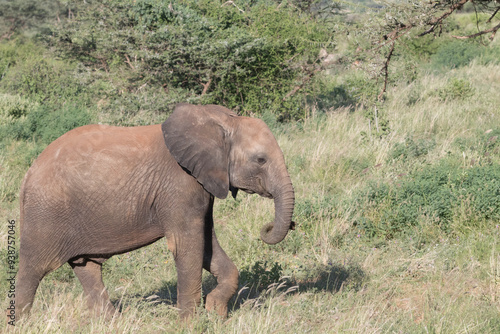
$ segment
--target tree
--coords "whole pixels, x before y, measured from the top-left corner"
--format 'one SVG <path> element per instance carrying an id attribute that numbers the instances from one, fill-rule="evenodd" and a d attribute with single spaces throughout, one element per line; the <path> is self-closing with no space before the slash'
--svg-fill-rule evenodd
<path id="1" fill-rule="evenodd" d="M 378 98 L 382 99 L 387 87 L 389 72 L 389 65 L 397 47 L 404 37 L 415 38 L 420 38 L 430 34 L 441 36 L 445 24 L 453 14 L 464 9 L 467 4 L 476 14 L 476 21 L 477 33 L 462 35 L 452 35 L 451 37 L 457 39 L 465 39 L 480 38 L 487 35 L 490 42 L 500 28 L 498 13 L 500 9 L 500 1 L 482 0 L 447 0 L 443 1 L 408 1 L 402 2 L 384 1 L 385 6 L 378 13 L 378 19 L 370 28 L 365 30 L 369 34 L 372 41 L 372 47 L 362 51 L 373 54 L 383 54 L 380 66 L 381 70 L 379 74 L 385 79 Z M 489 18 L 484 22 L 480 21 L 478 17 L 479 12 L 487 14 Z"/>
<path id="2" fill-rule="evenodd" d="M 0 26 L 0 39 L 10 39 L 16 32 L 38 28 L 48 22 L 47 21 L 56 19 L 60 13 L 63 7 L 59 1 L 37 0 L 0 0 L 0 22 L 4 22 Z"/>
<path id="3" fill-rule="evenodd" d="M 238 108 L 245 113 L 258 113 L 270 111 L 285 119 L 301 117 L 305 93 L 304 84 L 316 73 L 319 50 L 333 44 L 331 27 L 293 5 L 265 1 L 247 2 L 236 6 L 234 2 L 202 1 L 111 0 L 97 1 L 88 1 L 78 4 L 75 15 L 53 25 L 49 43 L 57 48 L 64 57 L 79 61 L 95 72 L 119 72 L 128 78 L 126 90 L 134 91 L 144 86 L 163 87 L 165 91 L 172 92 L 172 100 L 222 104 L 230 108 Z"/>

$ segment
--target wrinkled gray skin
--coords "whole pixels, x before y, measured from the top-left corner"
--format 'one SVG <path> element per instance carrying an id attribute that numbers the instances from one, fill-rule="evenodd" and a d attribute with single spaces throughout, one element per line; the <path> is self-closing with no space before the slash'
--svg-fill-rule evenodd
<path id="1" fill-rule="evenodd" d="M 113 255 L 130 251 L 145 246 L 165 236 L 169 249 L 174 256 L 178 277 L 178 306 L 182 318 L 189 317 L 201 300 L 202 269 L 209 270 L 217 279 L 219 285 L 206 297 L 206 309 L 215 311 L 222 316 L 227 316 L 227 303 L 238 287 L 238 270 L 219 245 L 214 232 L 212 212 L 214 197 L 225 198 L 231 189 L 234 197 L 238 189 L 275 200 L 275 221 L 264 226 L 260 238 L 269 245 L 282 241 L 293 224 L 294 191 L 285 164 L 283 155 L 269 128 L 261 120 L 238 116 L 224 107 L 180 104 L 163 124 L 130 128 L 99 125 L 84 126 L 66 133 L 47 147 L 26 174 L 21 190 L 20 256 L 16 290 L 16 306 L 17 316 L 30 310 L 40 280 L 47 274 L 68 261 L 83 286 L 90 308 L 111 315 L 115 312 L 102 281 L 101 271 L 102 263 Z"/>

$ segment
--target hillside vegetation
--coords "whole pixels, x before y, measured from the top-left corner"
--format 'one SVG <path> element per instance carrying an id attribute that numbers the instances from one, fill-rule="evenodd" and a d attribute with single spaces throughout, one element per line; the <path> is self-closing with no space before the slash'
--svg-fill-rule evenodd
<path id="1" fill-rule="evenodd" d="M 158 1 L 88 1 L 89 8 L 71 8 L 76 18 L 55 25 L 52 17 L 36 26 L 37 34 L 20 32 L 0 42 L 0 219 L 4 222 L 0 231 L 0 300 L 3 309 L 8 303 L 7 237 L 10 230 L 6 221 L 15 221 L 15 237 L 19 238 L 19 189 L 22 177 L 38 154 L 53 140 L 73 127 L 96 122 L 127 126 L 162 123 L 176 102 L 219 103 L 267 121 L 282 148 L 296 193 L 295 220 L 298 227 L 279 244 L 268 247 L 259 238 L 259 226 L 273 218 L 273 202 L 255 195 L 239 194 L 237 199 L 216 200 L 214 216 L 219 243 L 240 270 L 240 284 L 237 295 L 230 300 L 228 320 L 201 310 L 188 324 L 179 324 L 176 308 L 176 274 L 173 259 L 163 239 L 150 246 L 112 258 L 104 264 L 104 279 L 112 301 L 122 312 L 111 321 L 93 317 L 86 307 L 81 286 L 67 264 L 45 277 L 38 289 L 31 316 L 11 330 L 16 333 L 292 333 L 500 333 L 500 64 L 499 37 L 485 46 L 476 41 L 451 39 L 446 34 L 468 34 L 474 27 L 475 13 L 461 13 L 443 27 L 443 38 L 406 39 L 395 50 L 384 98 L 378 98 L 384 79 L 373 75 L 371 68 L 379 62 L 355 51 L 370 44 L 367 36 L 345 33 L 346 29 L 362 28 L 375 14 L 366 9 L 323 21 L 293 7 L 260 0 L 256 6 L 244 1 L 222 7 L 209 2 L 175 1 L 172 10 Z M 113 29 L 92 27 L 92 15 L 105 15 Z M 204 272 L 204 296 L 216 285 L 214 278 Z M 319 53 L 336 56 L 327 67 Z M 164 45 L 166 37 L 154 40 L 159 33 L 172 35 L 171 44 Z M 196 25 L 191 33 L 184 22 L 189 17 Z M 274 38 L 276 31 L 295 38 Z M 0 328 L 6 328 L 5 318 L 0 318 Z M 250 53 L 239 59 L 240 49 Z M 180 47 L 183 37 L 191 42 Z"/>

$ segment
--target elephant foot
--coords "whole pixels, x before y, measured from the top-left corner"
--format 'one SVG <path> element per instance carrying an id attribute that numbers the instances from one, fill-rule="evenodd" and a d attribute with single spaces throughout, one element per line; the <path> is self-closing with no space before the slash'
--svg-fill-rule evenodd
<path id="1" fill-rule="evenodd" d="M 223 318 L 226 318 L 228 314 L 227 300 L 223 300 L 218 296 L 216 291 L 213 291 L 207 295 L 205 305 L 206 310 L 210 312 L 214 311 L 220 316 Z"/>
<path id="2" fill-rule="evenodd" d="M 96 316 L 97 315 L 103 316 L 106 320 L 110 320 L 116 315 L 114 314 L 120 315 L 120 313 L 116 311 L 115 307 L 110 303 L 108 302 L 105 306 L 101 307 L 94 308 L 94 311 L 96 312 Z"/>

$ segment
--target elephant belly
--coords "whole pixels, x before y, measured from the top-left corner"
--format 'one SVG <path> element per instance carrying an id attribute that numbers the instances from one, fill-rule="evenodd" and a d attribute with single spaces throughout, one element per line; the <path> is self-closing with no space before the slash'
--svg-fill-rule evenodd
<path id="1" fill-rule="evenodd" d="M 79 234 L 84 234 L 86 240 L 82 243 L 81 247 L 83 254 L 114 254 L 123 253 L 152 243 L 161 238 L 165 235 L 163 228 L 155 220 L 150 218 L 145 215 L 132 215 L 126 211 L 121 213 L 109 214 L 91 213 L 87 219 L 73 227 L 74 233 Z M 84 228 L 79 227 L 84 226 Z"/>
<path id="2" fill-rule="evenodd" d="M 90 249 L 86 252 L 82 253 L 93 255 L 95 254 L 100 255 L 110 255 L 119 254 L 134 250 L 153 243 L 158 240 L 162 238 L 165 234 L 152 231 L 140 231 L 136 233 L 125 234 L 121 236 L 117 237 L 115 236 L 114 240 L 104 243 L 97 243 Z"/>
<path id="3" fill-rule="evenodd" d="M 57 199 L 34 192 L 26 194 L 24 206 L 24 217 L 21 227 L 21 237 L 23 243 L 45 245 L 44 251 L 48 252 L 48 256 L 67 259 L 82 255 L 97 256 L 104 255 L 108 256 L 126 252 L 152 243 L 161 238 L 165 235 L 165 231 L 155 218 L 154 212 L 151 208 L 140 210 L 136 205 L 127 205 L 123 208 L 107 205 L 105 200 L 99 197 L 91 201 L 84 198 L 83 190 L 78 197 L 72 199 L 62 196 Z M 83 204 L 87 201 L 87 205 Z"/>

